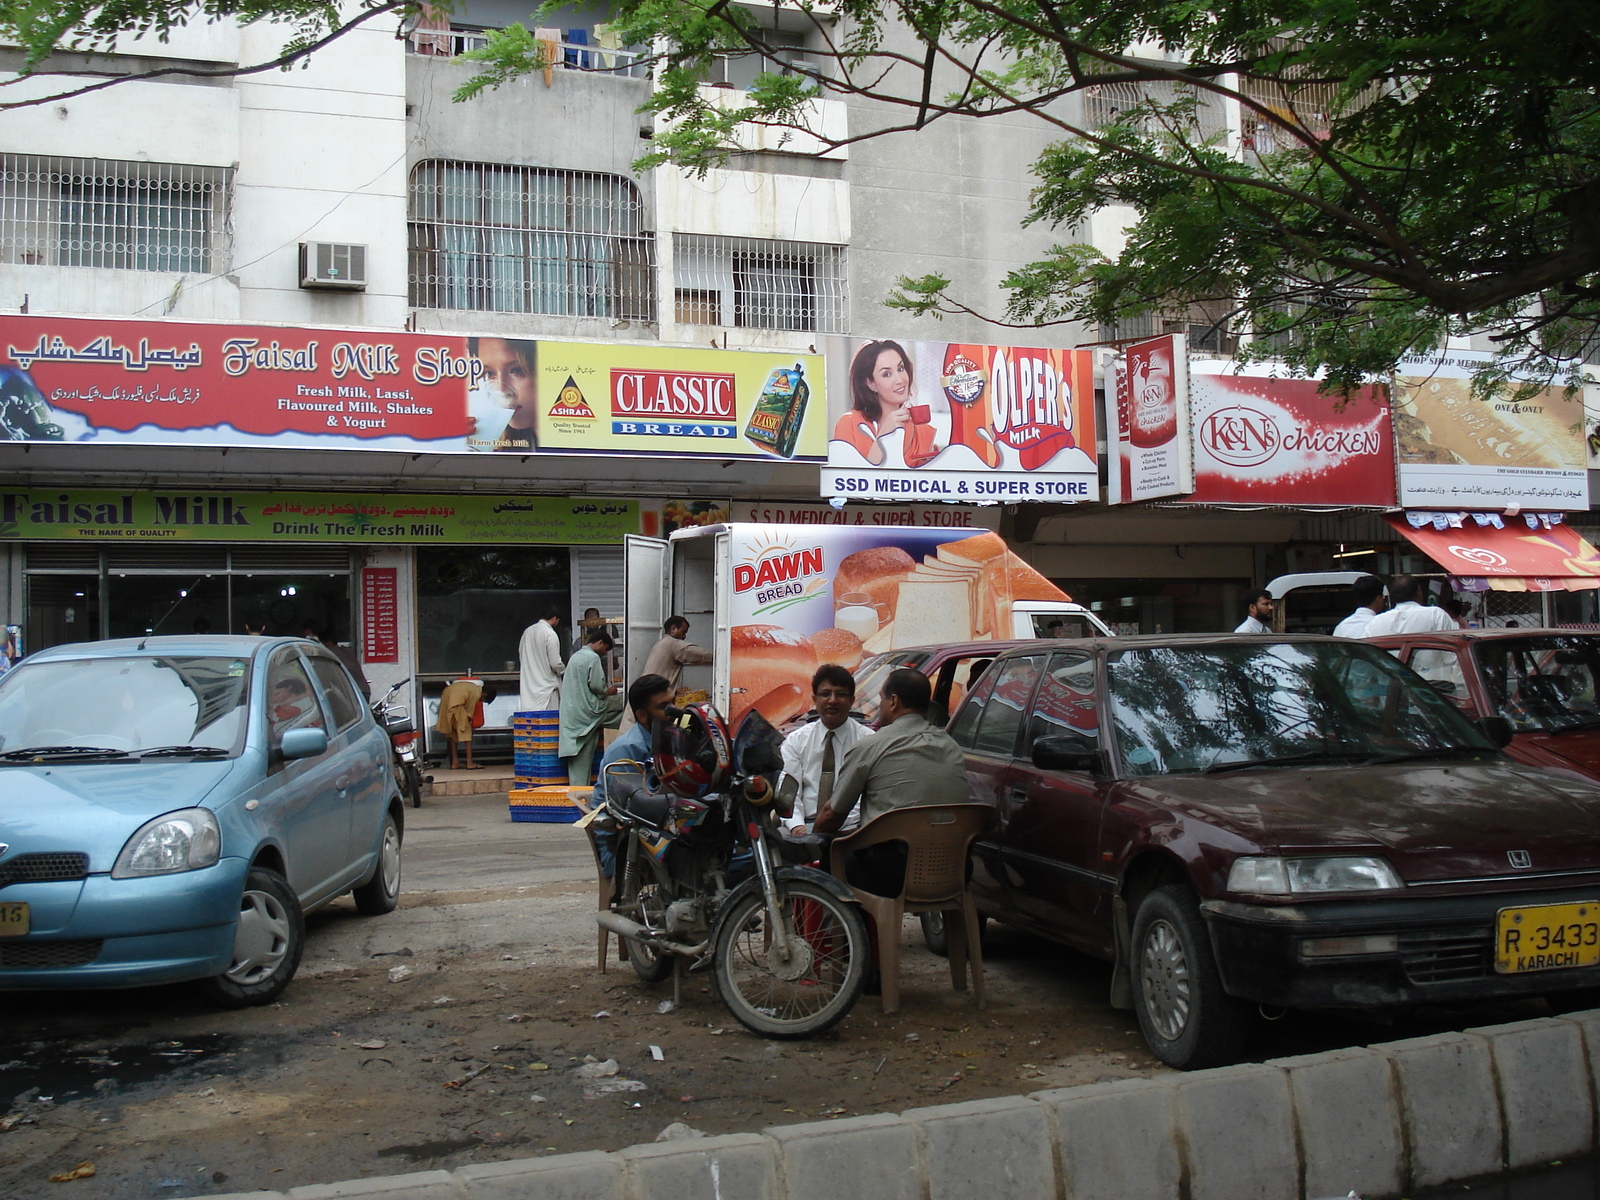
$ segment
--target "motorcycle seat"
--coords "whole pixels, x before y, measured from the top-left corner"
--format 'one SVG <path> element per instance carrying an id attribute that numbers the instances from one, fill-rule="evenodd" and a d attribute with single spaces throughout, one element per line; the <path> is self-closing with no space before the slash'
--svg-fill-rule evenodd
<path id="1" fill-rule="evenodd" d="M 622 808 L 626 813 L 651 826 L 659 828 L 665 824 L 673 799 L 670 795 L 653 792 L 645 788 L 641 787 L 628 790 L 623 797 Z"/>

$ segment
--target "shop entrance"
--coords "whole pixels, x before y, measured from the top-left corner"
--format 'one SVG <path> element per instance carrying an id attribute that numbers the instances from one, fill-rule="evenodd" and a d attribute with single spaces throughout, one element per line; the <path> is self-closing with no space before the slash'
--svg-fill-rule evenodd
<path id="1" fill-rule="evenodd" d="M 347 643 L 352 631 L 350 552 L 345 548 L 226 546 L 112 548 L 36 545 L 25 550 L 28 622 L 25 634 L 30 651 L 68 642 L 157 634 L 244 633 L 247 620 L 261 623 L 270 635 L 299 635 L 307 626 Z"/>

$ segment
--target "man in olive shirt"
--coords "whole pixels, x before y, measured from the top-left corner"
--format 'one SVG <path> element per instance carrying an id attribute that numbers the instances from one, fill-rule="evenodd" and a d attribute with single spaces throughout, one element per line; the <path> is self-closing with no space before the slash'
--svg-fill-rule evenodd
<path id="1" fill-rule="evenodd" d="M 943 731 L 925 720 L 932 696 L 928 678 L 914 669 L 902 668 L 891 672 L 883 684 L 879 708 L 880 732 L 853 745 L 842 759 L 829 801 L 818 813 L 814 827 L 817 833 L 835 833 L 859 800 L 862 806 L 862 824 L 898 807 L 969 802 L 963 750 Z M 853 885 L 878 895 L 897 896 L 903 887 L 907 852 L 903 841 L 873 846 L 847 856 L 846 879 Z"/>

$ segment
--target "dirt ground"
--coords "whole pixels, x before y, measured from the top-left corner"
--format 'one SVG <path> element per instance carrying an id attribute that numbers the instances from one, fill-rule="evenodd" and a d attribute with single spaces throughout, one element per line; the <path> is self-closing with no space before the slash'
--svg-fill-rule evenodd
<path id="1" fill-rule="evenodd" d="M 118 993 L 12 993 L 0 997 L 0 1199 L 176 1197 L 265 1189 L 647 1142 L 674 1121 L 714 1134 L 1153 1074 L 1163 1069 L 1145 1052 L 1131 1015 L 1106 1005 L 1110 968 L 995 925 L 986 945 L 990 1006 L 980 1013 L 970 993 L 952 993 L 945 962 L 924 950 L 912 922 L 906 925 L 902 1010 L 889 1018 L 867 997 L 835 1032 L 805 1043 L 772 1043 L 748 1033 L 717 1003 L 705 975 L 688 977 L 678 1007 L 662 1012 L 673 984 L 642 985 L 624 963 L 596 972 L 592 866 L 577 834 L 562 827 L 507 827 L 500 805 L 465 802 L 417 810 L 408 833 L 408 892 L 396 914 L 364 919 L 344 900 L 311 917 L 305 966 L 279 1004 L 238 1013 L 214 1012 L 177 987 Z M 1265 1028 L 1251 1049 L 1257 1059 L 1532 1015 L 1530 1007 L 1411 1017 L 1403 1027 L 1298 1014 Z M 49 1179 L 91 1162 L 94 1175 L 54 1184 Z"/>

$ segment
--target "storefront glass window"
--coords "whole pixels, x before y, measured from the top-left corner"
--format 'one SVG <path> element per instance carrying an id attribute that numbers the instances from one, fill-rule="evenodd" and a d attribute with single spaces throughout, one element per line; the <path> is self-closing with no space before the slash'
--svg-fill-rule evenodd
<path id="1" fill-rule="evenodd" d="M 95 574 L 38 574 L 30 577 L 28 590 L 27 649 L 31 651 L 63 643 L 98 640 L 100 636 L 100 576 Z"/>
<path id="2" fill-rule="evenodd" d="M 416 560 L 418 608 L 418 668 L 422 673 L 515 670 L 522 630 L 539 618 L 546 604 L 558 605 L 566 619 L 570 596 L 570 558 L 565 548 L 419 548 Z"/>

